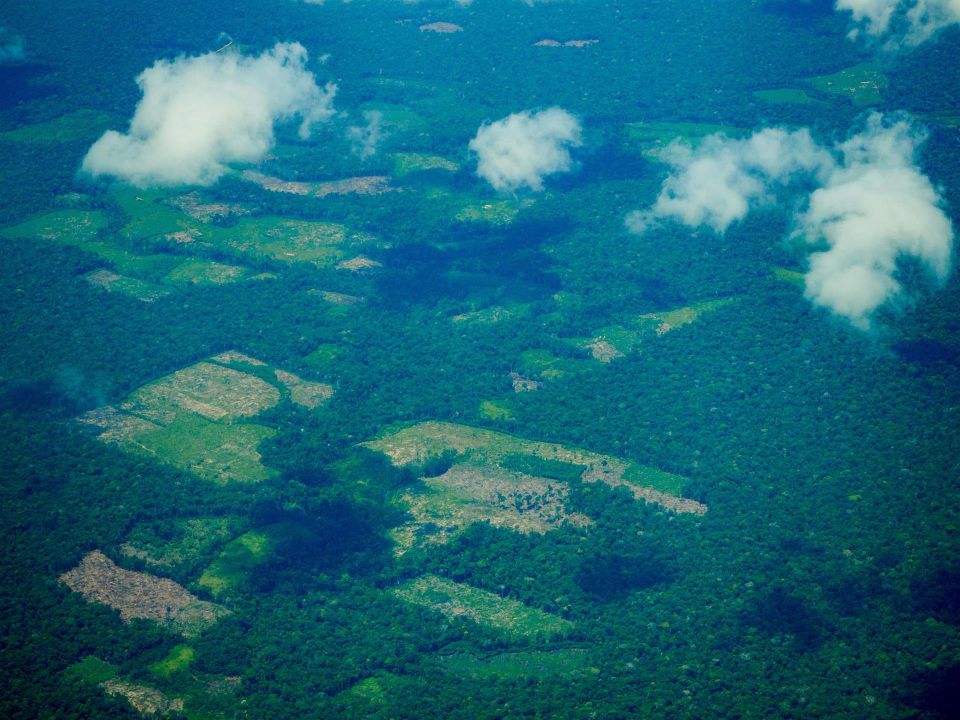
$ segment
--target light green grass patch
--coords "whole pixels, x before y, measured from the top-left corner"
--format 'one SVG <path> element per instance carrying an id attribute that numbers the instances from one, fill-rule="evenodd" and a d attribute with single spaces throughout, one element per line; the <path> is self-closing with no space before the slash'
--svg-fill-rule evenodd
<path id="1" fill-rule="evenodd" d="M 276 435 L 275 429 L 255 424 L 223 424 L 210 421 L 200 416 L 183 414 L 168 425 L 139 439 L 140 445 L 160 460 L 204 479 L 220 484 L 261 482 L 275 475 L 275 471 L 263 466 L 258 448 L 261 442 Z"/>
<path id="2" fill-rule="evenodd" d="M 275 544 L 267 532 L 255 530 L 243 534 L 226 545 L 219 555 L 203 573 L 196 583 L 203 588 L 216 598 L 235 589 L 243 583 L 254 568 L 266 561 Z"/>
<path id="3" fill-rule="evenodd" d="M 775 89 L 758 90 L 753 92 L 753 96 L 769 104 L 784 105 L 823 105 L 827 103 L 812 97 L 803 90 L 799 88 L 777 88 Z"/>
<path id="4" fill-rule="evenodd" d="M 917 114 L 922 120 L 939 125 L 944 128 L 953 129 L 960 128 L 960 113 L 948 111 L 939 111 L 930 113 Z"/>
<path id="5" fill-rule="evenodd" d="M 369 718 L 384 718 L 389 711 L 391 698 L 404 691 L 407 681 L 403 678 L 390 673 L 382 672 L 375 676 L 362 679 L 349 688 L 338 694 L 336 700 L 347 709 L 344 717 Z"/>
<path id="6" fill-rule="evenodd" d="M 249 272 L 246 268 L 198 258 L 192 258 L 184 261 L 178 265 L 165 276 L 164 280 L 175 285 L 217 286 L 229 284 L 242 280 Z"/>
<path id="7" fill-rule="evenodd" d="M 93 110 L 81 109 L 44 122 L 24 126 L 0 134 L 0 139 L 19 143 L 42 144 L 88 141 L 93 141 L 108 128 L 114 119 L 111 115 Z"/>
<path id="8" fill-rule="evenodd" d="M 626 127 L 627 144 L 640 150 L 642 154 L 653 160 L 658 160 L 662 151 L 674 141 L 682 141 L 695 146 L 706 137 L 716 134 L 721 134 L 731 137 L 741 137 L 747 133 L 744 129 L 732 126 L 702 123 L 682 122 L 628 122 Z"/>
<path id="9" fill-rule="evenodd" d="M 95 254 L 110 265 L 117 273 L 146 280 L 159 280 L 182 262 L 182 257 L 164 254 L 137 254 L 124 249 L 111 242 L 93 241 L 80 246 L 86 251 Z"/>
<path id="10" fill-rule="evenodd" d="M 439 170 L 454 173 L 460 169 L 458 164 L 440 156 L 420 153 L 395 153 L 391 155 L 394 161 L 394 176 L 404 177 L 413 173 Z"/>
<path id="11" fill-rule="evenodd" d="M 455 219 L 460 222 L 482 222 L 494 225 L 507 225 L 514 221 L 522 208 L 532 203 L 532 200 L 517 201 L 508 199 L 497 199 L 486 201 L 472 202 L 462 207 L 455 215 Z"/>
<path id="12" fill-rule="evenodd" d="M 539 637 L 548 637 L 560 634 L 572 629 L 573 623 L 560 617 L 525 605 L 517 601 L 501 597 L 493 593 L 432 575 L 425 575 L 393 589 L 395 595 L 407 602 L 434 610 L 453 620 L 465 618 L 514 638 Z"/>
<path id="13" fill-rule="evenodd" d="M 319 346 L 304 358 L 307 363 L 322 370 L 328 370 L 343 353 L 344 347 L 334 344 L 326 343 Z"/>
<path id="14" fill-rule="evenodd" d="M 777 266 L 772 268 L 772 273 L 775 279 L 799 287 L 805 287 L 805 278 L 804 273 Z"/>
<path id="15" fill-rule="evenodd" d="M 69 676 L 81 682 L 97 685 L 113 678 L 117 675 L 118 670 L 116 666 L 92 655 L 88 655 L 82 660 L 66 668 L 65 673 Z"/>
<path id="16" fill-rule="evenodd" d="M 479 413 L 484 418 L 493 421 L 510 421 L 515 419 L 514 412 L 509 406 L 502 402 L 489 400 L 485 400 L 480 402 Z"/>
<path id="17" fill-rule="evenodd" d="M 519 360 L 521 369 L 524 373 L 534 375 L 545 380 L 551 380 L 558 379 L 571 374 L 587 371 L 591 368 L 587 361 L 571 358 L 561 358 L 544 349 L 532 349 L 522 352 Z"/>
<path id="18" fill-rule="evenodd" d="M 304 262 L 323 267 L 334 265 L 344 258 L 343 245 L 347 235 L 345 226 L 336 223 L 296 220 L 277 217 L 265 217 L 240 221 L 235 227 L 228 230 L 217 229 L 208 233 L 215 246 L 226 246 L 249 257 L 260 258 L 266 257 L 284 262 Z"/>
<path id="19" fill-rule="evenodd" d="M 205 554 L 214 547 L 235 536 L 241 528 L 240 518 L 233 516 L 218 517 L 200 517 L 141 523 L 134 528 L 119 549 L 124 555 L 137 558 L 154 568 L 179 569 Z"/>
<path id="20" fill-rule="evenodd" d="M 696 303 L 692 305 L 667 311 L 658 312 L 641 315 L 637 320 L 641 328 L 654 330 L 657 335 L 663 335 L 671 331 L 696 322 L 704 316 L 717 311 L 734 302 L 735 298 L 726 298 Z"/>
<path id="21" fill-rule="evenodd" d="M 656 503 L 668 509 L 682 513 L 702 514 L 708 508 L 700 503 L 673 495 L 684 482 L 684 478 L 620 458 L 560 444 L 534 441 L 484 429 L 452 423 L 428 421 L 390 432 L 375 440 L 362 443 L 367 448 L 386 454 L 396 466 L 422 466 L 429 460 L 453 452 L 462 462 L 466 460 L 476 465 L 500 465 L 514 456 L 521 455 L 583 467 L 581 478 L 584 482 L 601 482 L 612 487 L 624 487 L 640 500 Z M 642 478 L 647 484 L 640 485 L 630 478 Z"/>
<path id="22" fill-rule="evenodd" d="M 22 223 L 0 230 L 0 235 L 10 238 L 15 237 L 37 238 L 82 247 L 87 243 L 96 239 L 101 230 L 108 226 L 108 220 L 104 213 L 94 210 L 60 210 L 34 217 Z"/>
<path id="23" fill-rule="evenodd" d="M 175 674 L 182 672 L 190 668 L 195 659 L 195 652 L 193 648 L 184 644 L 178 644 L 170 650 L 167 656 L 163 659 L 150 665 L 148 670 L 154 675 L 162 679 L 168 679 Z"/>
<path id="24" fill-rule="evenodd" d="M 525 317 L 529 312 L 529 304 L 514 303 L 506 306 L 497 305 L 457 314 L 451 317 L 452 322 L 458 324 L 466 324 L 487 325 L 499 323 L 508 320 Z"/>
<path id="25" fill-rule="evenodd" d="M 808 81 L 814 89 L 823 93 L 847 98 L 857 107 L 864 107 L 881 103 L 883 99 L 882 95 L 889 85 L 889 79 L 872 63 L 864 63 L 827 75 L 823 75 L 812 78 Z"/>
<path id="26" fill-rule="evenodd" d="M 620 325 L 612 325 L 598 329 L 592 337 L 574 341 L 575 345 L 589 351 L 594 359 L 600 362 L 608 363 L 633 352 L 639 347 L 642 335 L 640 331 L 626 328 Z"/>
<path id="27" fill-rule="evenodd" d="M 165 194 L 158 191 L 126 188 L 115 193 L 113 197 L 129 219 L 121 231 L 121 236 L 128 240 L 161 239 L 171 234 L 181 232 L 197 232 L 202 228 L 202 224 L 179 210 L 164 203 Z"/>
<path id="28" fill-rule="evenodd" d="M 466 652 L 441 655 L 437 659 L 440 668 L 445 672 L 474 680 L 485 681 L 497 679 L 516 680 L 528 678 L 543 679 L 560 675 L 571 675 L 586 671 L 589 654 L 587 650 L 582 648 L 566 648 L 555 650 L 539 651 L 535 650 L 512 652 L 502 652 L 484 656 Z"/>
<path id="29" fill-rule="evenodd" d="M 258 260 L 269 259 L 287 263 L 303 262 L 323 267 L 334 265 L 345 257 L 343 247 L 348 238 L 347 228 L 342 224 L 274 216 L 256 217 L 242 217 L 234 224 L 227 227 L 202 221 L 205 212 L 220 210 L 228 214 L 240 207 L 223 203 L 205 203 L 200 196 L 183 196 L 170 199 L 159 193 L 121 191 L 114 196 L 130 219 L 121 233 L 129 240 L 158 239 L 178 247 L 195 247 L 218 250 Z M 349 239 L 358 242 L 366 241 L 366 236 L 351 235 Z M 193 217 L 185 210 L 192 210 L 197 217 Z M 250 212 L 243 208 L 242 214 Z"/>
<path id="30" fill-rule="evenodd" d="M 373 111 L 381 113 L 381 124 L 389 130 L 398 133 L 409 133 L 422 132 L 429 129 L 429 123 L 421 115 L 407 107 L 394 104 L 378 102 L 367 102 L 360 107 L 364 111 Z"/>

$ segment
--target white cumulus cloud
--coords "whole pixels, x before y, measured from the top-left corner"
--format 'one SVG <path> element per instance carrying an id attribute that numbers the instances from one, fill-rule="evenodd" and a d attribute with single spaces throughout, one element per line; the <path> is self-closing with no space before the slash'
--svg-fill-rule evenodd
<path id="1" fill-rule="evenodd" d="M 518 112 L 495 122 L 482 125 L 468 146 L 477 158 L 477 174 L 498 191 L 512 192 L 525 187 L 535 191 L 542 191 L 545 176 L 570 171 L 572 167 L 570 148 L 582 145 L 582 128 L 577 118 L 561 108 L 555 107 L 538 112 Z"/>
<path id="2" fill-rule="evenodd" d="M 948 26 L 960 24 L 960 0 L 836 0 L 836 10 L 850 12 L 854 27 L 850 34 L 853 39 L 863 35 L 886 38 L 887 49 L 894 49 L 903 45 L 914 46 L 923 43 Z"/>
<path id="3" fill-rule="evenodd" d="M 843 160 L 835 165 L 825 183 L 810 196 L 809 207 L 798 219 L 797 234 L 815 246 L 826 244 L 826 248 L 811 254 L 806 278 L 806 294 L 815 304 L 829 308 L 861 328 L 869 327 L 871 314 L 877 308 L 901 294 L 902 288 L 896 276 L 898 260 L 909 257 L 919 261 L 939 283 L 945 280 L 950 269 L 953 234 L 952 225 L 942 209 L 942 200 L 930 181 L 915 165 L 916 151 L 924 136 L 904 118 L 887 121 L 877 114 L 870 116 L 866 129 L 838 147 Z"/>
<path id="4" fill-rule="evenodd" d="M 374 156 L 377 152 L 380 143 L 384 138 L 385 133 L 382 121 L 383 113 L 375 110 L 362 112 L 365 125 L 359 126 L 352 126 L 347 129 L 348 139 L 352 142 L 354 153 L 364 160 Z"/>
<path id="5" fill-rule="evenodd" d="M 806 130 L 764 129 L 745 141 L 713 135 L 696 148 L 678 143 L 665 155 L 672 167 L 657 200 L 650 209 L 628 215 L 627 227 L 641 233 L 667 219 L 693 227 L 705 225 L 721 233 L 760 203 L 777 198 L 778 191 L 794 182 L 813 189 L 795 218 L 794 237 L 803 240 L 809 249 L 808 268 L 805 276 L 806 296 L 816 305 L 827 308 L 862 329 L 869 328 L 874 311 L 904 294 L 897 274 L 899 263 L 908 258 L 924 267 L 936 281 L 943 282 L 949 274 L 954 232 L 938 191 L 916 164 L 916 153 L 925 135 L 904 116 L 871 114 L 863 130 L 830 149 L 817 144 Z"/>
<path id="6" fill-rule="evenodd" d="M 732 223 L 744 219 L 751 207 L 771 199 L 769 187 L 773 184 L 783 185 L 799 173 L 821 172 L 831 161 L 830 155 L 815 143 L 807 130 L 790 131 L 775 128 L 763 130 L 744 140 L 738 140 L 719 135 L 709 136 L 695 149 L 687 143 L 676 141 L 666 148 L 660 157 L 674 168 L 652 208 L 647 211 L 631 213 L 627 219 L 628 226 L 638 233 L 657 224 L 659 220 L 671 218 L 690 226 L 706 225 L 722 234 Z"/>
<path id="7" fill-rule="evenodd" d="M 306 69 L 307 51 L 299 43 L 279 43 L 258 56 L 246 56 L 236 52 L 213 53 L 158 61 L 136 78 L 143 95 L 136 108 L 127 134 L 109 130 L 91 147 L 83 161 L 83 169 L 92 175 L 112 175 L 139 186 L 213 183 L 227 171 L 230 164 L 256 162 L 262 159 L 274 144 L 274 126 L 278 122 L 300 118 L 299 136 L 308 137 L 314 124 L 324 122 L 334 114 L 333 101 L 335 85 L 319 86 L 313 74 Z"/>

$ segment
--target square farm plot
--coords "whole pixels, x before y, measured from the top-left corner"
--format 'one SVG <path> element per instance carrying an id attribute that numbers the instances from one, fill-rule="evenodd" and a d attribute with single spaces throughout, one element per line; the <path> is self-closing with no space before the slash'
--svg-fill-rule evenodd
<path id="1" fill-rule="evenodd" d="M 284 400 L 311 409 L 318 407 L 332 396 L 333 388 L 326 384 L 309 381 L 237 352 L 227 352 L 182 369 L 137 389 L 121 404 L 97 409 L 81 416 L 78 422 L 96 430 L 99 439 L 131 451 L 150 455 L 201 478 L 224 484 L 231 482 L 261 482 L 275 472 L 261 463 L 260 443 L 275 434 L 275 430 L 256 421 L 256 417 Z"/>

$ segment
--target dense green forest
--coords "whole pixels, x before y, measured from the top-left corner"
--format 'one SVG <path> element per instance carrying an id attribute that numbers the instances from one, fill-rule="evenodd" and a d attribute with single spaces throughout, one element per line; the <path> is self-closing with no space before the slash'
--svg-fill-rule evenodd
<path id="1" fill-rule="evenodd" d="M 916 157 L 954 226 L 960 221 L 960 29 L 953 27 L 900 52 L 847 38 L 850 18 L 828 2 L 546 0 L 253 2 L 37 2 L 0 4 L 0 25 L 23 40 L 23 57 L 0 57 L 0 526 L 4 547 L 0 593 L 0 716 L 7 718 L 814 718 L 954 718 L 960 669 L 960 282 L 954 273 L 940 285 L 907 259 L 896 274 L 908 299 L 882 307 L 867 331 L 814 304 L 803 294 L 809 256 L 793 236 L 792 213 L 810 188 L 794 185 L 721 234 L 668 221 L 642 236 L 628 231 L 623 218 L 655 201 L 669 169 L 657 153 L 676 136 L 693 143 L 717 129 L 734 138 L 773 126 L 807 129 L 824 148 L 845 140 L 871 110 L 909 115 L 925 137 Z M 206 185 L 134 187 L 80 170 L 88 149 L 107 130 L 125 131 L 142 95 L 134 78 L 157 61 L 229 50 L 256 56 L 281 42 L 301 42 L 318 83 L 336 83 L 335 113 L 306 139 L 281 121 L 271 151 Z M 562 106 L 583 123 L 572 171 L 548 179 L 545 190 L 496 193 L 479 175 L 470 143 L 480 127 L 518 111 Z M 381 122 L 375 153 L 357 152 L 355 127 Z M 343 191 L 337 183 L 355 177 L 385 184 L 387 191 Z M 456 33 L 422 30 L 437 22 L 457 24 Z"/>

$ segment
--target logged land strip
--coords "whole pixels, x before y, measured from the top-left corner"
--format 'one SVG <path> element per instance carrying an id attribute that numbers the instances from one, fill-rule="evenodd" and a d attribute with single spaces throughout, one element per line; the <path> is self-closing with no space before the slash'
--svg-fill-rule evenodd
<path id="1" fill-rule="evenodd" d="M 176 582 L 145 573 L 126 570 L 118 566 L 100 551 L 96 550 L 86 555 L 78 566 L 60 576 L 60 581 L 89 601 L 104 604 L 118 611 L 122 620 L 128 622 L 138 619 L 151 620 L 187 637 L 196 636 L 230 612 L 215 603 L 202 601 Z"/>
<path id="2" fill-rule="evenodd" d="M 464 618 L 517 638 L 554 635 L 563 633 L 574 626 L 570 621 L 514 600 L 508 599 L 487 591 L 432 575 L 424 575 L 393 589 L 393 593 L 406 602 L 435 610 L 450 619 Z"/>
<path id="3" fill-rule="evenodd" d="M 497 464 L 509 456 L 515 454 L 583 467 L 581 480 L 588 483 L 601 482 L 611 487 L 624 487 L 640 500 L 654 503 L 677 513 L 703 515 L 707 510 L 707 505 L 678 495 L 684 482 L 682 477 L 620 458 L 554 443 L 534 441 L 480 428 L 445 422 L 427 421 L 390 433 L 361 445 L 387 455 L 395 466 L 418 464 L 452 451 L 476 464 Z"/>

